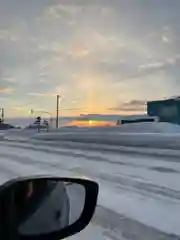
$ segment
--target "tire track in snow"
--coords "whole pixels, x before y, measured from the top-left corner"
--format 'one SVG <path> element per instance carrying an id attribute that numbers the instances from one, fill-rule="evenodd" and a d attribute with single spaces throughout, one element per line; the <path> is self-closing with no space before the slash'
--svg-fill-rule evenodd
<path id="1" fill-rule="evenodd" d="M 155 240 L 153 239 L 160 240 L 179 240 L 180 238 L 177 236 L 173 234 L 166 234 L 151 227 L 147 227 L 147 226 L 139 222 L 119 214 L 111 210 L 101 206 L 97 206 L 96 211 L 96 215 L 94 216 L 92 224 L 94 224 L 99 225 L 105 229 L 110 230 L 107 232 L 110 232 L 110 237 L 115 240 L 118 238 L 116 237 L 121 235 L 123 239 L 132 239 L 145 240 L 143 239 L 150 240 Z M 113 235 L 115 235 L 115 236 L 114 238 Z"/>
<path id="2" fill-rule="evenodd" d="M 180 191 L 178 191 L 168 188 L 161 186 L 161 187 L 151 183 L 147 183 L 138 181 L 133 178 L 124 177 L 118 176 L 113 176 L 109 175 L 106 173 L 98 173 L 98 175 L 94 173 L 95 172 L 79 167 L 77 168 L 73 168 L 72 170 L 77 172 L 80 174 L 86 173 L 89 177 L 90 175 L 92 179 L 99 177 L 97 178 L 116 184 L 116 188 L 122 190 L 127 190 L 133 192 L 139 193 L 147 196 L 155 198 L 159 198 L 160 196 L 167 197 L 171 199 L 175 199 L 180 200 Z"/>
<path id="3" fill-rule="evenodd" d="M 153 239 L 162 240 L 160 239 L 169 240 L 178 240 L 177 236 L 163 233 L 153 228 L 148 227 L 134 220 L 127 218 L 124 216 L 114 212 L 101 206 L 98 206 L 94 217 L 92 221 L 92 225 L 99 225 L 104 229 L 103 234 L 114 240 L 125 239 L 136 239 L 143 240 L 145 235 L 147 240 Z M 14 175 L 12 176 L 14 177 L 21 175 L 23 175 L 35 173 L 35 172 L 43 174 L 47 172 L 50 172 L 55 174 L 54 170 L 57 169 L 57 166 L 46 165 L 42 167 L 42 164 L 37 164 L 36 166 L 28 161 L 24 161 L 24 156 L 20 160 L 17 158 L 13 159 L 11 154 L 9 157 L 5 158 L 0 162 L 6 162 L 3 165 L 3 170 L 6 170 L 10 166 L 12 167 L 9 173 Z M 23 165 L 23 169 L 24 173 L 22 174 L 22 163 Z M 58 174 L 59 170 L 55 173 Z M 32 160 L 30 157 L 28 160 Z M 64 171 L 63 169 L 60 170 Z M 136 231 L 133 230 L 136 229 Z M 8 158 L 8 163 L 7 161 Z M 1 166 L 2 168 L 2 163 Z"/>
<path id="4" fill-rule="evenodd" d="M 57 147 L 58 146 L 48 147 L 44 147 L 45 144 L 39 144 L 39 142 L 33 143 L 24 143 L 24 142 L 20 144 L 6 142 L 2 142 L 2 145 L 18 148 L 22 149 L 22 148 L 30 150 L 38 151 L 42 151 L 48 153 L 53 153 L 60 154 L 60 155 L 73 157 L 84 158 L 91 160 L 95 160 L 101 162 L 107 162 L 113 164 L 125 165 L 134 167 L 135 168 L 142 167 L 147 168 L 147 166 L 142 164 L 135 164 L 131 162 L 131 163 L 121 161 L 120 158 L 120 156 L 118 160 L 112 160 L 106 157 L 98 156 L 91 156 L 90 157 L 89 152 L 87 156 L 87 151 L 81 150 L 72 152 L 72 149 L 67 148 L 65 149 L 60 147 L 60 145 L 58 150 Z M 164 167 L 162 168 L 153 166 L 153 167 L 148 168 L 155 171 L 163 172 L 167 172 L 180 173 L 180 168 L 179 170 L 170 168 L 171 167 Z M 165 161 L 169 163 L 172 159 L 167 160 L 163 158 L 157 159 L 155 159 L 151 158 L 151 161 Z M 178 158 L 177 162 L 176 160 L 173 160 L 173 162 L 180 164 L 180 160 Z M 117 156 L 117 153 L 113 154 Z M 104 152 L 101 154 L 105 154 Z M 41 147 L 38 146 L 40 145 Z M 125 155 L 127 154 L 122 154 Z"/>
<path id="5" fill-rule="evenodd" d="M 64 156 L 67 158 L 62 161 L 58 161 L 59 153 L 55 153 L 49 152 L 50 154 L 46 153 L 49 157 L 45 162 L 43 158 L 40 161 L 40 156 L 43 156 L 42 150 L 40 149 L 34 151 L 33 149 L 28 149 L 28 156 L 25 156 L 22 154 L 23 150 L 22 148 L 20 152 L 18 149 L 18 154 L 13 154 L 13 151 L 11 151 L 12 147 L 8 146 L 9 150 L 8 153 L 2 153 L 3 149 L 2 145 L 2 150 L 0 156 L 2 157 L 1 162 L 2 169 L 3 171 L 10 168 L 13 169 L 8 173 L 13 175 L 13 177 L 18 175 L 35 174 L 40 173 L 42 174 L 47 173 L 60 174 L 64 171 L 63 175 L 69 176 L 76 175 L 80 173 L 81 176 L 85 175 L 89 176 L 94 179 L 99 179 L 103 180 L 106 186 L 106 181 L 112 183 L 112 185 L 117 183 L 126 189 L 132 191 L 132 189 L 128 189 L 126 185 L 127 185 L 127 178 L 122 178 L 124 177 L 119 178 L 115 178 L 110 175 L 102 174 L 102 173 L 96 175 L 93 171 L 89 172 L 87 168 L 81 168 L 74 166 L 67 167 L 67 164 L 64 164 L 68 157 L 70 161 L 75 156 Z M 106 235 L 113 239 L 122 239 L 117 237 L 118 236 L 115 230 L 113 235 L 113 230 L 116 226 L 113 221 L 114 227 L 111 223 L 113 216 L 118 222 L 120 215 L 111 211 L 111 219 L 110 217 L 110 213 L 101 206 L 102 213 L 98 210 L 96 212 L 95 219 L 92 223 L 97 225 L 97 224 L 105 228 L 105 225 L 108 224 L 112 226 L 107 231 Z M 134 224 L 130 223 L 126 217 L 126 221 L 127 227 L 129 224 L 129 232 L 127 228 L 127 233 L 123 228 L 124 232 L 123 237 L 126 237 L 128 239 L 137 239 L 137 235 L 134 236 L 133 229 L 140 229 L 139 223 L 136 220 Z M 151 228 L 153 238 L 148 239 L 162 239 L 157 236 L 163 236 L 163 240 L 175 239 L 179 239 L 175 236 L 166 234 L 161 234 L 155 229 Z M 92 158 L 87 160 L 86 156 L 80 160 L 86 161 L 90 160 L 96 162 L 96 157 L 90 157 Z M 144 229 L 142 225 L 143 230 L 141 230 L 140 235 L 142 232 L 145 237 L 149 228 Z M 132 182 L 134 185 L 134 178 L 128 183 L 131 187 Z M 51 155 L 56 157 L 56 162 L 53 158 L 51 163 Z M 107 223 L 103 222 L 102 212 L 106 222 Z M 33 156 L 32 152 L 35 152 L 35 155 Z M 118 226 L 123 227 L 123 224 Z M 149 188 L 147 192 L 150 192 Z M 121 217 L 125 219 L 122 215 Z M 130 224 L 132 226 L 130 229 Z M 22 174 L 22 170 L 24 173 Z M 138 188 L 138 186 L 135 187 Z"/>
<path id="6" fill-rule="evenodd" d="M 9 153 L 0 153 L 0 156 L 25 165 L 31 166 L 32 164 L 38 168 L 41 168 L 43 163 L 44 168 L 49 169 L 49 167 L 57 169 L 57 165 L 61 169 L 67 170 L 81 175 L 85 175 L 92 178 L 92 179 L 96 178 L 100 179 L 116 184 L 117 188 L 125 190 L 137 192 L 146 195 L 156 197 L 161 196 L 175 199 L 180 200 L 180 192 L 166 187 L 160 186 L 150 183 L 139 181 L 132 176 L 126 176 L 112 175 L 107 173 L 98 172 L 98 174 L 92 170 L 84 166 L 76 166 L 71 165 L 67 167 L 67 164 L 63 164 L 62 161 L 52 160 L 52 154 L 57 157 L 57 153 L 64 156 L 68 157 L 79 158 L 80 155 L 83 162 L 89 160 L 94 161 L 94 165 L 99 158 L 95 157 L 91 157 L 74 153 L 73 154 L 65 152 L 57 151 L 51 151 L 47 150 L 47 154 L 50 158 L 47 160 L 43 159 L 42 161 L 39 157 L 34 159 L 33 157 L 26 156 L 13 154 Z M 31 148 L 32 147 L 24 149 L 32 150 L 38 152 L 45 151 L 40 148 L 36 149 L 35 147 Z M 101 156 L 100 161 L 103 161 L 103 158 Z M 106 157 L 105 160 L 106 162 Z"/>
<path id="7" fill-rule="evenodd" d="M 36 146 L 51 146 L 51 148 L 59 148 L 75 150 L 81 150 L 85 151 L 86 150 L 96 152 L 100 152 L 104 154 L 111 154 L 115 155 L 120 154 L 126 154 L 134 156 L 146 156 L 155 157 L 153 161 L 157 161 L 157 158 L 162 159 L 163 159 L 163 161 L 180 163 L 180 151 L 178 150 L 166 149 L 158 149 L 147 147 L 146 148 L 135 146 L 137 147 L 123 146 L 122 145 L 116 146 L 111 146 L 103 144 L 95 144 L 79 143 L 68 141 L 56 142 L 52 141 L 32 140 L 33 139 L 27 140 L 17 140 L 19 141 L 12 140 L 0 139 L 1 140 L 2 144 L 11 145 L 16 145 L 18 148 L 18 145 L 23 146 L 21 145 L 26 146 L 30 144 Z"/>

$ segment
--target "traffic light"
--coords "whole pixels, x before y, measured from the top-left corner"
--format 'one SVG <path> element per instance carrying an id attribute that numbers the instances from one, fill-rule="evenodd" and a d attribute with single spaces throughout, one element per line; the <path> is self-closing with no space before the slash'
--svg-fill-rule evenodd
<path id="1" fill-rule="evenodd" d="M 37 117 L 36 118 L 35 124 L 36 122 L 36 124 L 40 124 L 41 122 L 41 117 L 39 116 Z"/>

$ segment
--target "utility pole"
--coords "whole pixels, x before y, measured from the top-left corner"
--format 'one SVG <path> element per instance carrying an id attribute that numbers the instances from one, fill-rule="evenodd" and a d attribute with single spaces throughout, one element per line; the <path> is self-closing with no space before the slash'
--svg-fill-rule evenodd
<path id="1" fill-rule="evenodd" d="M 0 126 L 2 123 L 2 119 L 0 117 Z M 2 108 L 0 108 L 0 111 L 2 111 Z"/>
<path id="2" fill-rule="evenodd" d="M 58 130 L 59 124 L 59 103 L 60 95 L 57 95 L 57 104 L 56 108 L 57 106 L 56 111 L 57 111 L 56 118 L 56 127 Z"/>
<path id="3" fill-rule="evenodd" d="M 2 123 L 4 123 L 4 108 L 2 108 Z"/>
<path id="4" fill-rule="evenodd" d="M 0 108 L 1 114 L 0 120 L 0 124 L 3 124 L 4 122 L 4 108 Z"/>

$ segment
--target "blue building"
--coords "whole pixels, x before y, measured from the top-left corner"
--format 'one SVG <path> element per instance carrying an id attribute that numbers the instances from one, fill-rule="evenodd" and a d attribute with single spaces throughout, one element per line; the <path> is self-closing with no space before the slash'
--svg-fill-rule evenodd
<path id="1" fill-rule="evenodd" d="M 178 124 L 180 124 L 180 97 L 178 97 L 174 98 L 168 99 L 156 101 L 149 101 L 147 104 L 147 112 L 149 116 L 158 116 L 160 122 L 168 122 Z"/>

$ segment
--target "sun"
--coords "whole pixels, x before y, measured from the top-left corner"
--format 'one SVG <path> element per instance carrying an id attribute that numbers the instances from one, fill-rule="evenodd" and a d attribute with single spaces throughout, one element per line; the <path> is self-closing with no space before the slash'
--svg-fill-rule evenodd
<path id="1" fill-rule="evenodd" d="M 92 125 L 93 124 L 92 120 L 89 120 L 89 125 Z"/>

